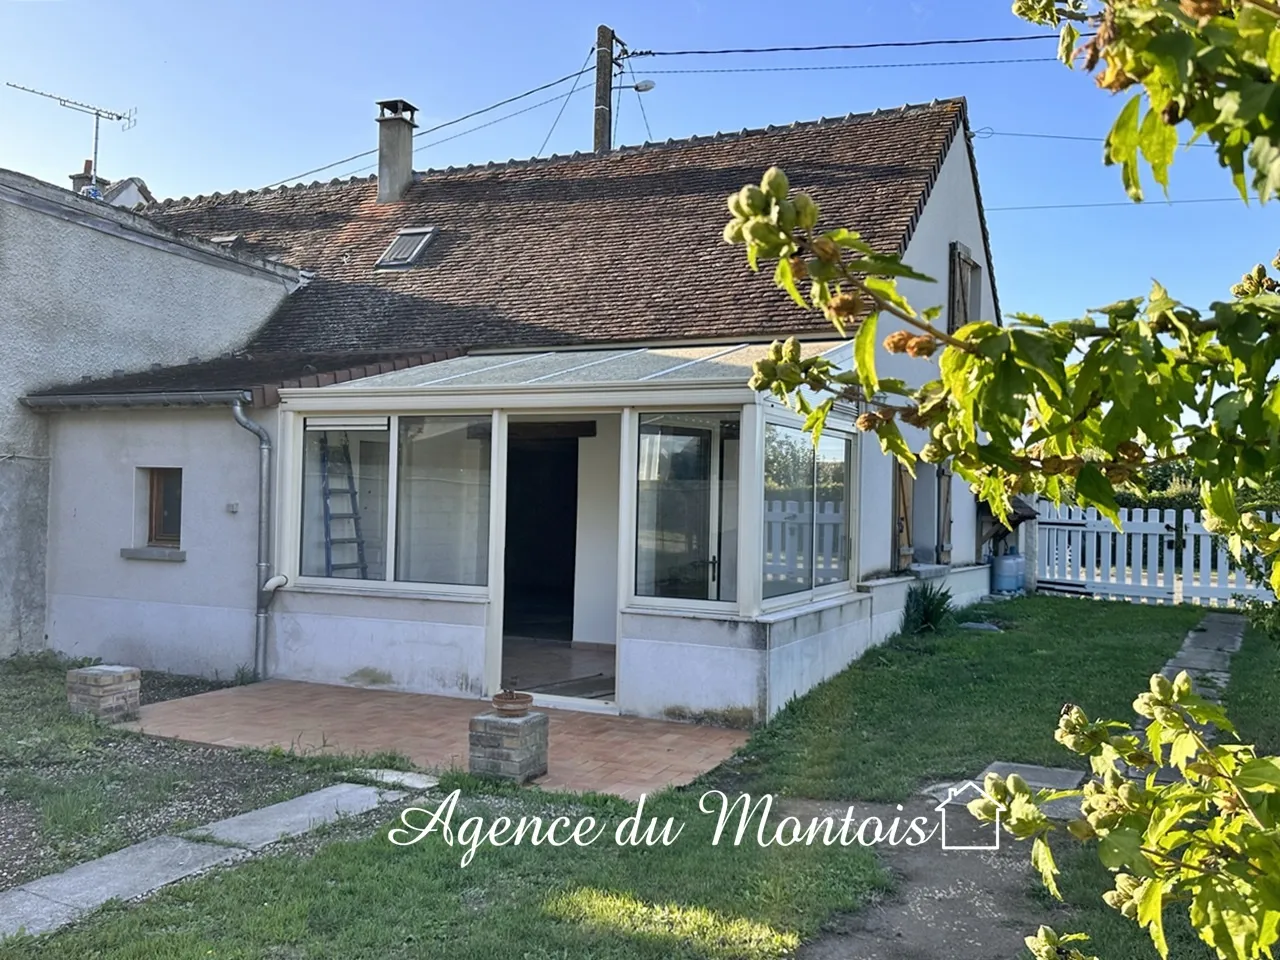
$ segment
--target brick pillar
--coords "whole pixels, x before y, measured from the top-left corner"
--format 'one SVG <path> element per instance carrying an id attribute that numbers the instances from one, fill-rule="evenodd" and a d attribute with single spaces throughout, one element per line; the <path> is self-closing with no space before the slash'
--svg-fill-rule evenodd
<path id="1" fill-rule="evenodd" d="M 121 721 L 136 716 L 140 705 L 140 669 L 133 667 L 114 665 L 98 665 L 68 670 L 66 683 L 69 708 L 72 713 L 81 714 L 86 713 L 111 722 Z"/>
<path id="2" fill-rule="evenodd" d="M 547 773 L 549 717 L 544 713 L 531 712 L 519 717 L 510 717 L 491 712 L 471 718 L 469 738 L 470 746 L 469 769 L 472 774 L 491 776 L 523 783 Z"/>

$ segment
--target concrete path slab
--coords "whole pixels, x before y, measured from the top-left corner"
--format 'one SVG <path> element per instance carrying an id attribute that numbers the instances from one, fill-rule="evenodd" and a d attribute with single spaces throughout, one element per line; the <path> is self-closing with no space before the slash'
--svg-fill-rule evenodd
<path id="1" fill-rule="evenodd" d="M 375 787 L 344 783 L 331 786 L 309 794 L 220 821 L 191 832 L 190 836 L 205 837 L 251 851 L 257 851 L 285 837 L 298 836 L 341 817 L 364 813 L 383 803 L 403 798 L 406 794 Z"/>
<path id="2" fill-rule="evenodd" d="M 1169 661 L 1170 665 L 1181 669 L 1205 671 L 1225 671 L 1230 669 L 1231 652 L 1215 649 L 1192 648 L 1185 646 Z"/>
<path id="3" fill-rule="evenodd" d="M 354 772 L 360 776 L 391 787 L 396 787 L 412 791 L 423 791 L 432 789 L 438 785 L 439 781 L 437 777 L 422 773 L 389 769 L 361 769 Z"/>
<path id="4" fill-rule="evenodd" d="M 212 866 L 228 862 L 243 856 L 243 851 L 169 836 L 164 836 L 143 842 L 70 869 L 62 873 L 38 879 L 18 889 L 83 910 L 95 908 L 111 899 L 129 899 L 147 894 L 167 884 Z"/>
<path id="5" fill-rule="evenodd" d="M 23 933 L 33 936 L 56 929 L 75 919 L 82 911 L 74 907 L 31 894 L 19 887 L 0 894 L 0 940 Z"/>
<path id="6" fill-rule="evenodd" d="M 1015 773 L 1019 775 L 1034 789 L 1069 790 L 1078 788 L 1084 780 L 1085 772 L 1078 770 L 1046 767 L 997 761 L 991 764 L 975 779 L 981 785 L 987 774 L 994 773 L 1002 777 L 1007 777 Z"/>

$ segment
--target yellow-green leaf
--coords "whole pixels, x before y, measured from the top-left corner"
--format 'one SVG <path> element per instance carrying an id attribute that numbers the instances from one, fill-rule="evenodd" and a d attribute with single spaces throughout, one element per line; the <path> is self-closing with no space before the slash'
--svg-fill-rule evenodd
<path id="1" fill-rule="evenodd" d="M 879 383 L 875 368 L 876 334 L 878 313 L 873 313 L 863 321 L 854 343 L 854 361 L 865 393 L 869 398 L 879 391 Z"/>

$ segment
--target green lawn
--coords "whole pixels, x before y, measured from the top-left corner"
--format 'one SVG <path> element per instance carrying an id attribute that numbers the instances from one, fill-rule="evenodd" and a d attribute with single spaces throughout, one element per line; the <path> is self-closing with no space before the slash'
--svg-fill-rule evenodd
<path id="1" fill-rule="evenodd" d="M 646 807 L 646 814 L 687 823 L 683 833 L 670 848 L 618 848 L 609 835 L 587 848 L 483 847 L 466 869 L 459 867 L 460 852 L 433 835 L 416 846 L 396 847 L 387 841 L 385 828 L 369 839 L 324 844 L 314 856 L 274 855 L 164 891 L 141 908 L 109 910 L 85 929 L 0 948 L 4 960 L 105 957 L 120 960 L 196 960 L 240 958 L 450 958 L 454 960 L 485 960 L 504 955 L 529 960 L 684 958 L 688 960 L 758 960 L 787 956 L 834 911 L 853 909 L 886 883 L 870 852 L 860 849 L 709 845 L 714 819 L 698 813 L 694 798 L 667 794 Z M 454 779 L 466 788 L 465 816 L 594 816 L 614 826 L 634 808 L 622 800 L 486 788 L 461 775 Z"/>
<path id="2" fill-rule="evenodd" d="M 690 789 L 652 799 L 647 814 L 687 825 L 673 846 L 654 849 L 618 848 L 608 836 L 586 848 L 483 847 L 468 868 L 459 867 L 460 852 L 433 836 L 413 847 L 390 845 L 385 825 L 361 824 L 344 839 L 283 845 L 277 853 L 165 890 L 141 906 L 111 908 L 82 926 L 45 939 L 0 945 L 1 960 L 108 958 L 115 960 L 394 958 L 447 956 L 461 960 L 511 956 L 524 960 L 666 960 L 760 960 L 789 956 L 834 913 L 856 909 L 888 883 L 870 852 L 859 848 L 710 846 L 713 819 L 697 811 L 697 796 L 707 786 L 815 797 L 903 799 L 923 782 L 972 774 L 996 758 L 1062 764 L 1072 759 L 1051 740 L 1059 709 L 1065 700 L 1079 700 L 1092 713 L 1124 714 L 1136 690 L 1176 649 L 1200 611 L 1034 597 L 971 610 L 965 616 L 995 620 L 1007 628 L 1002 635 L 950 629 L 932 637 L 894 640 L 790 708 L 774 724 L 756 733 L 743 754 Z M 463 816 L 598 816 L 613 826 L 633 808 L 617 799 L 504 789 L 455 775 L 464 792 Z"/>
<path id="3" fill-rule="evenodd" d="M 997 622 L 1006 630 L 1000 634 L 952 628 L 928 636 L 895 638 L 787 708 L 772 724 L 756 732 L 737 762 L 711 776 L 732 788 L 822 799 L 904 800 L 925 782 L 970 778 L 996 759 L 1056 766 L 1087 766 L 1051 739 L 1063 703 L 1078 702 L 1091 714 L 1130 715 L 1132 698 L 1174 653 L 1203 612 L 1192 608 L 1036 596 L 969 608 L 962 618 Z"/>
<path id="4" fill-rule="evenodd" d="M 1100 865 L 1094 845 L 1079 845 L 1065 840 L 1057 846 L 1063 904 L 1055 906 L 1062 910 L 1062 918 L 1053 921 L 1059 931 L 1076 930 L 1089 933 L 1093 940 L 1089 950 L 1103 960 L 1160 960 L 1146 933 L 1103 903 L 1100 894 L 1113 886 L 1113 876 Z M 1244 742 L 1255 744 L 1261 752 L 1272 755 L 1280 754 L 1280 645 L 1256 629 L 1247 630 L 1243 648 L 1232 660 L 1232 675 L 1224 703 Z M 1165 923 L 1172 960 L 1213 960 L 1214 955 L 1190 928 L 1185 905 L 1166 910 Z M 1047 905 L 1053 903 L 1046 894 L 1036 893 Z M 1127 719 L 1128 712 L 1116 716 Z"/>

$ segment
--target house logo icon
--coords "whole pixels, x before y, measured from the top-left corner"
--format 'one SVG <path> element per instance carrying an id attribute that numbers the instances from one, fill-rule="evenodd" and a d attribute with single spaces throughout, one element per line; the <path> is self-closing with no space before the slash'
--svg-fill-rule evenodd
<path id="1" fill-rule="evenodd" d="M 947 787 L 947 797 L 934 808 L 941 818 L 941 842 L 943 851 L 997 851 L 1000 847 L 1001 818 L 1008 808 L 989 794 L 978 784 L 973 781 L 964 781 Z M 979 825 L 982 833 L 990 832 L 990 842 L 974 842 L 973 830 L 963 829 L 956 831 L 961 836 L 954 841 L 950 840 L 948 834 L 948 815 L 967 819 L 959 822 L 966 826 L 977 822 L 965 808 L 966 804 L 976 799 L 987 799 L 996 805 L 996 817 L 992 823 Z"/>

